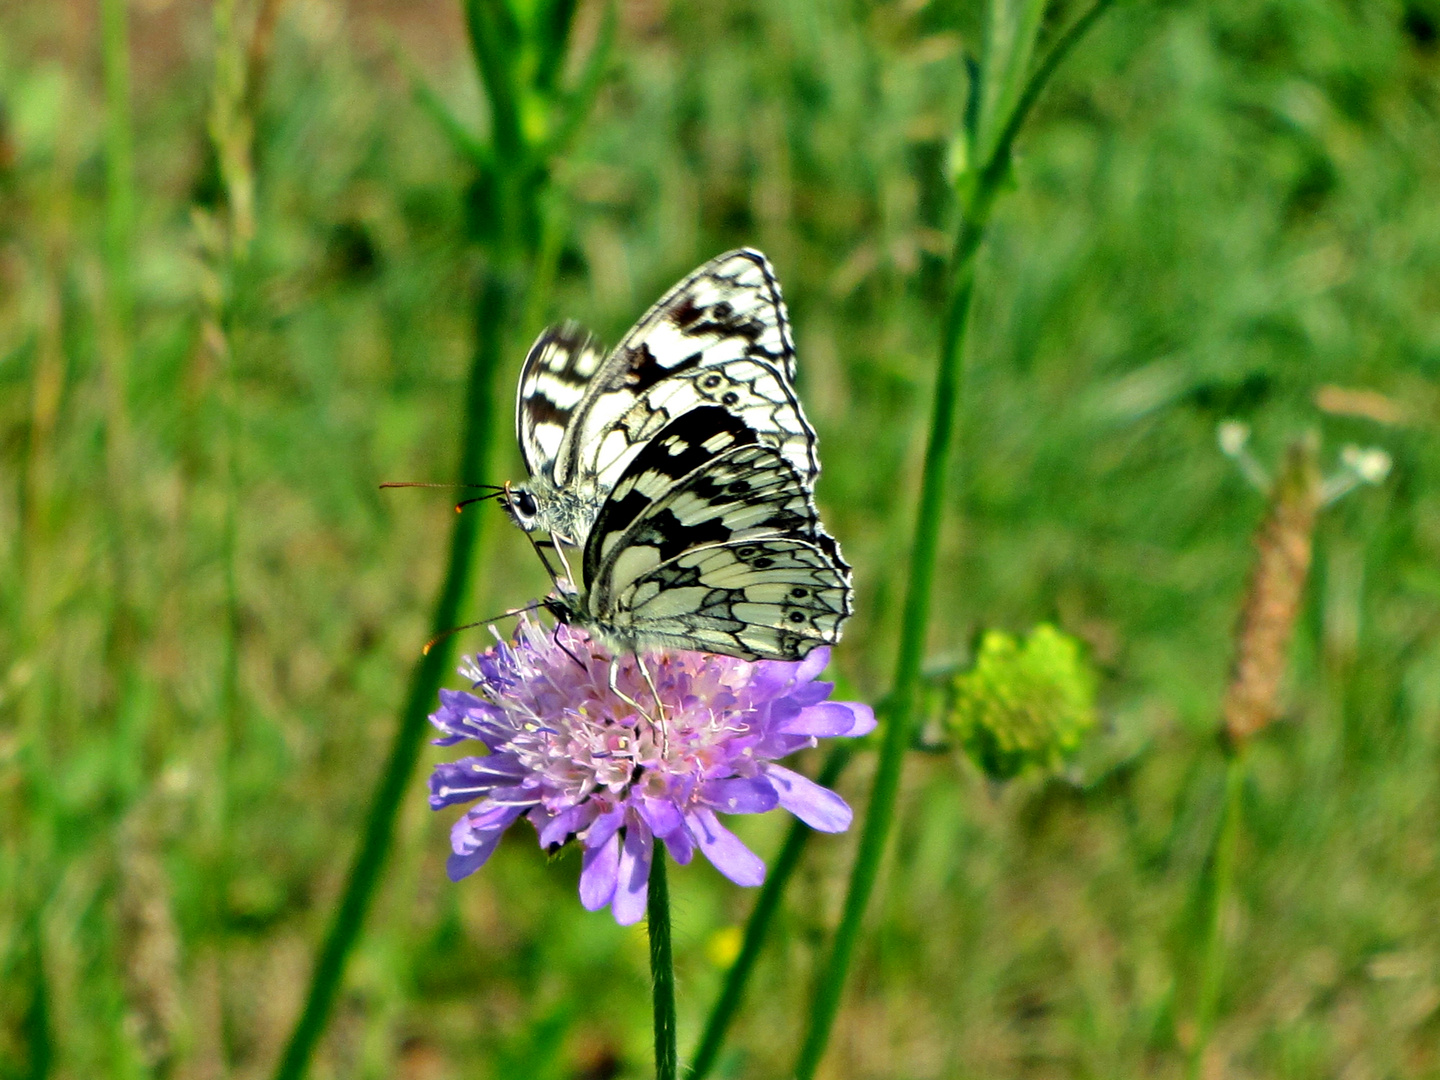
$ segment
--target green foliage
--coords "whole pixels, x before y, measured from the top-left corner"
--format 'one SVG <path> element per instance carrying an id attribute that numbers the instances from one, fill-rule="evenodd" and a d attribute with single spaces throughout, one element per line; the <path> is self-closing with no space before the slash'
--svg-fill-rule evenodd
<path id="1" fill-rule="evenodd" d="M 1021 643 L 1009 634 L 994 630 L 984 632 L 973 669 L 955 677 L 945 724 L 979 767 L 994 779 L 1010 779 L 1029 769 L 1055 769 L 1078 750 L 1084 737 L 1096 725 L 1095 675 L 1084 659 L 1081 643 L 1047 623 L 1034 628 Z"/>
<path id="2" fill-rule="evenodd" d="M 860 1078 L 1177 1076 L 1189 1037 L 1170 950 L 1227 794 L 1213 735 L 1262 501 L 1215 448 L 1215 423 L 1241 417 L 1267 462 L 1296 430 L 1319 425 L 1326 445 L 1381 445 L 1395 457 L 1393 479 L 1349 496 L 1322 519 L 1283 719 L 1252 747 L 1211 1068 L 1223 1076 L 1435 1076 L 1440 775 L 1440 209 L 1440 65 L 1433 3 L 1259 0 L 1153 4 L 1126 0 L 1097 25 L 1035 109 L 982 255 L 926 645 L 927 665 L 951 662 L 982 627 L 1051 624 L 1081 639 L 1105 675 L 1105 722 L 1147 752 L 1083 785 L 986 785 L 948 756 L 912 755 L 899 797 L 884 903 L 871 906 L 827 1069 Z M 137 1005 L 170 993 L 181 1008 L 172 1075 L 263 1076 L 274 1066 L 351 858 L 445 565 L 450 495 L 376 490 L 382 480 L 448 480 L 461 439 L 479 260 L 465 195 L 476 168 L 416 98 L 397 51 L 481 145 L 490 124 L 459 4 L 285 2 L 256 123 L 256 233 L 235 315 L 238 699 L 226 808 L 219 805 L 226 625 L 223 520 L 229 480 L 222 380 L 203 339 L 204 286 L 191 209 L 206 197 L 206 121 L 212 65 L 209 5 L 130 3 L 134 117 L 133 343 L 126 385 L 109 388 L 102 359 L 106 128 L 96 5 L 0 4 L 0 927 L 0 1072 L 83 1079 L 134 1074 Z M 493 390 L 506 403 L 535 323 L 575 316 L 612 342 L 680 274 L 732 244 L 755 243 L 774 259 L 794 317 L 802 399 L 820 435 L 822 512 L 857 572 L 857 610 L 833 663 L 851 692 L 874 702 L 889 689 L 955 203 L 944 160 L 968 100 L 964 57 L 984 52 L 979 5 L 719 0 L 619 6 L 606 74 L 554 177 L 554 287 L 525 332 L 510 332 Z M 521 826 L 482 873 L 454 887 L 443 876 L 449 814 L 430 814 L 418 782 L 406 792 L 395 845 L 312 1077 L 649 1076 L 649 989 L 644 941 L 575 902 L 575 859 L 550 865 Z M 854 850 L 848 835 L 810 844 L 716 1075 L 785 1076 Z M 671 873 L 682 1053 L 721 977 L 706 946 L 745 919 L 755 895 L 694 864 Z M 539 594 L 545 579 L 524 539 L 491 519 L 463 616 L 481 618 Z M 119 403 L 127 426 L 128 684 L 116 685 L 105 431 Z M 131 885 L 179 947 L 142 967 L 120 929 L 116 852 L 122 831 L 164 869 Z M 605 26 L 604 5 L 585 0 L 555 85 L 575 90 Z M 517 477 L 512 422 L 500 417 L 487 482 Z M 738 826 L 768 860 L 785 826 L 774 814 Z M 215 899 L 208 885 L 221 847 L 239 872 L 233 895 Z M 871 762 L 861 755 L 839 787 L 861 809 Z M 1036 56 L 1079 6 L 1065 3 L 1040 25 Z M 1338 409 L 1324 388 L 1371 394 Z"/>

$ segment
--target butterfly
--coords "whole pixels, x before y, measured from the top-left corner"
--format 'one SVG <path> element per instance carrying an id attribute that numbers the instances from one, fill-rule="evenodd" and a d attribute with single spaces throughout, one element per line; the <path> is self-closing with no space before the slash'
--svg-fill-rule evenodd
<path id="1" fill-rule="evenodd" d="M 812 491 L 819 469 L 815 436 L 795 392 L 795 352 L 779 284 L 766 257 L 743 248 L 711 259 L 666 293 L 609 354 L 585 329 L 569 322 L 542 332 L 524 361 L 517 391 L 516 432 L 528 480 L 506 486 L 503 502 L 517 526 L 549 538 L 535 544 L 557 588 L 544 604 L 559 619 L 582 626 L 617 653 L 667 648 L 706 651 L 750 659 L 796 660 L 818 645 L 836 642 L 852 607 L 850 569 L 820 522 Z M 563 566 L 553 568 L 541 548 L 553 549 Z M 580 558 L 576 575 L 568 551 Z"/>

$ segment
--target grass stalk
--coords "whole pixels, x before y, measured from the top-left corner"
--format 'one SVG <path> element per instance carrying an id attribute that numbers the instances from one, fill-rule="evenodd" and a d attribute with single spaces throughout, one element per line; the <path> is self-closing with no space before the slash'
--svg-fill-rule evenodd
<path id="1" fill-rule="evenodd" d="M 678 1074 L 675 989 L 671 936 L 670 912 L 665 847 L 657 840 L 654 849 L 647 899 L 647 922 L 649 936 L 653 999 L 654 1047 L 656 1080 L 675 1080 Z"/>
<path id="2" fill-rule="evenodd" d="M 840 923 L 817 988 L 795 1073 L 798 1080 L 810 1080 L 824 1055 L 869 900 L 875 884 L 893 820 L 904 756 L 910 745 L 914 706 L 927 634 L 948 466 L 954 439 L 955 416 L 962 384 L 962 360 L 973 292 L 976 255 L 983 240 L 995 200 L 1010 171 L 1014 141 L 1045 85 L 1073 48 L 1113 0 L 1098 1 L 1059 37 L 1025 84 L 989 158 L 979 170 L 962 211 L 950 267 L 950 284 L 924 462 L 891 707 L 870 799 Z"/>
<path id="3" fill-rule="evenodd" d="M 468 381 L 464 434 L 456 479 L 467 483 L 488 476 L 496 405 L 494 385 L 508 331 L 517 319 L 539 308 L 548 276 L 536 273 L 546 220 L 547 194 L 544 175 L 535 169 L 534 147 L 527 144 L 518 111 L 523 75 L 514 61 L 515 38 L 521 31 L 511 10 L 497 0 L 464 0 L 463 7 L 472 52 L 492 115 L 489 145 L 474 137 L 418 79 L 414 80 L 422 106 L 434 115 L 459 152 L 494 189 L 494 201 L 474 237 L 488 254 L 476 309 L 476 347 Z M 370 806 L 363 835 L 336 914 L 320 952 L 305 1004 L 274 1075 L 276 1080 L 300 1080 L 326 1024 L 350 950 L 356 942 L 393 835 L 394 821 L 417 760 L 442 679 L 450 667 L 454 641 L 447 636 L 424 654 L 414 670 L 399 725 Z M 456 516 L 446 574 L 432 616 L 432 631 L 437 637 L 458 625 L 483 516 L 470 512 Z M 525 296 L 517 286 L 522 270 L 531 278 Z M 574 13 L 573 5 L 557 16 L 567 21 Z"/>
<path id="4" fill-rule="evenodd" d="M 104 499 L 113 580 L 112 611 L 106 646 L 111 702 L 117 714 L 122 711 L 134 673 L 130 670 L 137 634 L 137 617 L 131 598 L 132 565 L 127 503 L 129 438 L 128 404 L 134 309 L 131 269 L 136 211 L 132 101 L 127 9 L 125 0 L 103 0 L 101 8 L 102 71 L 105 99 L 104 154 L 105 186 L 102 247 L 104 278 L 100 343 L 105 404 L 104 447 L 106 481 Z"/>
<path id="5" fill-rule="evenodd" d="M 802 821 L 795 819 L 791 824 L 780 850 L 772 864 L 746 924 L 739 953 L 728 971 L 720 994 L 712 1007 L 687 1073 L 691 1080 L 703 1080 L 714 1067 L 725 1039 L 742 1002 L 747 984 L 762 951 L 789 880 L 798 866 L 802 853 L 813 830 Z M 831 787 L 836 783 L 853 755 L 853 746 L 840 743 L 831 749 L 817 778 L 819 785 Z"/>
<path id="6" fill-rule="evenodd" d="M 1244 752 L 1234 752 L 1227 757 L 1224 804 L 1209 865 L 1210 887 L 1206 892 L 1203 922 L 1205 936 L 1200 972 L 1200 984 L 1197 1008 L 1195 1041 L 1190 1058 L 1187 1073 L 1189 1080 L 1199 1080 L 1215 1019 L 1224 969 L 1224 915 L 1232 890 L 1243 803 L 1244 771 Z"/>
<path id="7" fill-rule="evenodd" d="M 300 1080 L 326 1024 L 351 950 L 358 937 L 393 837 L 394 821 L 413 772 L 442 679 L 451 666 L 454 640 L 447 637 L 421 657 L 413 672 L 404 708 L 368 811 L 364 831 L 335 916 L 318 957 L 303 1009 L 274 1074 L 275 1080 Z M 465 407 L 466 422 L 456 476 L 463 482 L 487 475 L 495 404 L 494 376 L 501 357 L 512 304 L 512 285 L 499 271 L 491 270 L 482 285 L 476 313 L 477 343 L 468 379 Z M 483 514 L 456 514 L 445 576 L 430 624 L 437 635 L 459 624 Z"/>
<path id="8" fill-rule="evenodd" d="M 1207 869 L 1201 923 L 1204 931 L 1194 1041 L 1188 1064 L 1188 1077 L 1198 1080 L 1214 1028 L 1224 971 L 1223 915 L 1232 893 L 1242 814 L 1246 750 L 1250 741 L 1275 719 L 1293 631 L 1302 608 L 1313 552 L 1313 536 L 1324 493 L 1317 461 L 1318 440 L 1306 436 L 1290 444 L 1280 476 L 1270 492 L 1270 507 L 1255 536 L 1256 557 L 1235 632 L 1235 656 L 1222 708 L 1221 738 L 1227 757 L 1225 802 Z"/>

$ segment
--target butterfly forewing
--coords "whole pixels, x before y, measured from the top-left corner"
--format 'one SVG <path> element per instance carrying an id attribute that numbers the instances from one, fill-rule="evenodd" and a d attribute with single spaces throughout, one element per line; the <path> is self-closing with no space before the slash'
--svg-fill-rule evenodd
<path id="1" fill-rule="evenodd" d="M 516 417 L 517 436 L 526 468 L 532 476 L 551 477 L 555 460 L 575 409 L 582 401 L 605 356 L 602 346 L 589 332 L 574 322 L 567 322 L 543 332 L 533 345 L 524 363 L 518 387 Z"/>
<path id="2" fill-rule="evenodd" d="M 673 288 L 636 325 L 599 369 L 558 450 L 556 482 L 591 482 L 604 492 L 612 487 L 642 445 L 674 419 L 698 407 L 716 404 L 741 417 L 761 441 L 775 447 L 811 482 L 819 469 L 814 450 L 815 437 L 793 391 L 794 353 L 785 306 L 768 261 L 758 252 L 744 249 L 713 259 Z"/>

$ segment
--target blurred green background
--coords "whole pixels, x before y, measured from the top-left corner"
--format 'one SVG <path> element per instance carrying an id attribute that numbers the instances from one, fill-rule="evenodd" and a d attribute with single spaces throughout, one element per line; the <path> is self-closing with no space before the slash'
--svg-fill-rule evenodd
<path id="1" fill-rule="evenodd" d="M 823 1076 L 852 1078 L 1180 1076 L 1193 1033 L 1195 887 L 1221 805 L 1223 764 L 1213 736 L 1261 499 L 1215 447 L 1217 421 L 1245 419 L 1263 460 L 1305 429 L 1321 433 L 1328 467 L 1347 442 L 1387 449 L 1394 473 L 1323 515 L 1282 721 L 1254 746 L 1236 896 L 1222 914 L 1230 955 L 1207 1077 L 1440 1077 L 1440 6 L 1362 0 L 1124 1 L 1084 41 L 1038 106 L 982 258 L 930 648 L 933 665 L 968 664 L 979 632 L 1052 622 L 1083 641 L 1100 676 L 1101 730 L 1063 774 L 992 783 L 959 755 L 915 755 L 907 765 L 899 826 Z M 264 1077 L 273 1066 L 303 995 L 421 644 L 454 517 L 447 492 L 379 492 L 380 481 L 450 479 L 460 434 L 483 245 L 467 168 L 411 90 L 412 68 L 477 132 L 486 116 L 458 5 L 444 0 L 294 0 L 268 4 L 274 33 L 252 48 L 255 234 L 238 299 L 216 316 L 215 16 L 197 0 L 129 3 L 136 200 L 107 209 L 107 130 L 99 3 L 23 1 L 0 8 L 0 1077 Z M 802 396 L 821 437 L 823 513 L 856 568 L 858 609 L 834 661 L 845 693 L 876 700 L 888 687 L 935 355 L 966 53 L 977 53 L 978 3 L 625 0 L 596 107 L 552 172 L 555 280 L 506 331 L 490 482 L 519 476 L 508 403 L 528 340 L 550 318 L 579 317 L 612 343 L 660 292 L 701 260 L 741 243 L 761 247 L 776 264 L 796 327 Z M 651 1075 L 644 932 L 580 910 L 574 857 L 548 865 L 524 826 L 476 876 L 454 886 L 443 875 L 450 818 L 427 809 L 420 770 L 314 1077 L 605 1079 Z M 722 1066 L 729 1077 L 783 1076 L 841 899 L 854 835 L 813 840 Z M 700 863 L 674 874 L 682 1055 L 692 1043 L 754 897 Z M 538 595 L 546 584 L 521 536 L 489 506 L 465 613 L 478 618 Z M 737 827 L 768 858 L 785 826 L 778 813 Z M 601 34 L 602 5 L 579 7 L 575 58 Z M 840 786 L 858 808 L 874 762 L 862 755 Z"/>

